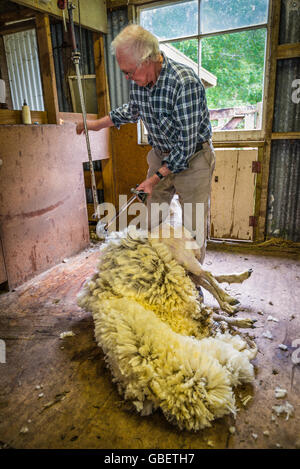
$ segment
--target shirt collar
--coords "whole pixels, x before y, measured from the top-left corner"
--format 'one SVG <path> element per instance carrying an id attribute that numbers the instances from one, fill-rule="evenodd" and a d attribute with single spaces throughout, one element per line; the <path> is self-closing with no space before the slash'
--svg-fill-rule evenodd
<path id="1" fill-rule="evenodd" d="M 160 51 L 161 54 L 163 58 L 163 61 L 161 70 L 157 80 L 155 84 L 151 88 L 149 85 L 145 88 L 147 88 L 152 91 L 153 90 L 157 89 L 155 88 L 161 86 L 164 79 L 169 62 L 168 58 L 167 57 L 164 52 Z"/>

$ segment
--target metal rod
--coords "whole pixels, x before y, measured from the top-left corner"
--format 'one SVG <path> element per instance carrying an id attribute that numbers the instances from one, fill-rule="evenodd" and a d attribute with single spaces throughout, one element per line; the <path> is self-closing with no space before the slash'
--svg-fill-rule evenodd
<path id="1" fill-rule="evenodd" d="M 84 129 L 86 141 L 88 155 L 89 161 L 89 165 L 91 180 L 91 184 L 93 200 L 94 210 L 94 218 L 98 217 L 99 218 L 97 213 L 98 199 L 96 184 L 95 176 L 91 151 L 88 130 L 87 125 L 86 110 L 81 80 L 81 75 L 79 66 L 80 58 L 80 53 L 77 47 L 76 43 L 74 26 L 73 15 L 72 11 L 75 6 L 70 2 L 68 2 L 68 8 L 70 31 L 71 40 L 73 49 L 72 56 L 72 60 L 75 66 L 76 73 L 81 107 L 83 119 Z"/>

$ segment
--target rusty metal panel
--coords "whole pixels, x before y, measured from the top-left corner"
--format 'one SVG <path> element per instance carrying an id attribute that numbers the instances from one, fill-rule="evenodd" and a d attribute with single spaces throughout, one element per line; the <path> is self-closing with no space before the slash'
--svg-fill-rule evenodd
<path id="1" fill-rule="evenodd" d="M 281 0 L 280 25 L 279 44 L 291 43 L 295 43 L 299 42 L 300 38 L 300 0 Z"/>
<path id="2" fill-rule="evenodd" d="M 300 62 L 300 58 L 295 58 L 291 59 L 277 60 L 277 72 L 275 96 L 275 101 L 273 127 L 273 132 L 300 132 L 300 116 L 299 93 Z"/>
<path id="3" fill-rule="evenodd" d="M 279 237 L 297 242 L 300 242 L 300 140 L 277 140 L 272 142 L 268 196 L 267 225 L 267 236 Z"/>
<path id="4" fill-rule="evenodd" d="M 62 126 L 48 125 L 11 126 L 7 125 L 0 126 L 0 157 L 3 163 L 0 169 L 0 229 L 9 287 L 13 288 L 86 247 L 89 242 L 89 234 L 83 170 L 83 163 L 87 161 L 86 143 L 82 136 L 76 136 L 74 124 L 66 124 Z M 90 136 L 92 155 L 97 160 L 108 156 L 108 132 L 95 132 Z"/>

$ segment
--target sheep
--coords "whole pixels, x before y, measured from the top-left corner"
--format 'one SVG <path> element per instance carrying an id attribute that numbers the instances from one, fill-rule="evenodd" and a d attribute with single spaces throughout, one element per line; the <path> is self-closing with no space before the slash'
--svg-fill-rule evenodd
<path id="1" fill-rule="evenodd" d="M 163 237 L 160 228 L 150 234 L 136 230 L 126 230 L 111 237 L 101 246 L 101 255 L 98 271 L 84 286 L 78 298 L 78 305 L 92 313 L 95 325 L 95 339 L 104 352 L 105 359 L 120 393 L 142 415 L 148 415 L 160 408 L 167 420 L 181 429 L 196 431 L 211 426 L 214 420 L 237 411 L 233 389 L 236 385 L 253 382 L 254 369 L 250 361 L 256 357 L 257 349 L 253 343 L 249 345 L 239 334 L 218 328 L 219 323 L 224 325 L 223 317 L 217 321 L 211 310 L 200 302 L 194 279 L 205 288 L 217 293 L 220 303 L 232 314 L 231 296 L 221 293 L 217 282 L 209 272 L 203 270 L 196 257 L 198 249 L 193 246 L 191 237 L 183 231 L 183 237 L 177 238 L 178 231 L 170 226 L 171 237 Z M 236 277 L 221 277 L 240 281 L 249 276 L 249 272 Z"/>

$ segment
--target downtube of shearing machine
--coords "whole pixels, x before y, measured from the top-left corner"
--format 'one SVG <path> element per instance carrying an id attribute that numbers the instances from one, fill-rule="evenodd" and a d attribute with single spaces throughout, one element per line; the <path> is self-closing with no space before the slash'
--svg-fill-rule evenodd
<path id="1" fill-rule="evenodd" d="M 87 127 L 86 116 L 86 109 L 83 94 L 81 79 L 80 69 L 79 65 L 80 59 L 80 52 L 77 47 L 76 42 L 74 25 L 73 16 L 73 10 L 75 7 L 72 2 L 68 2 L 69 29 L 70 38 L 72 46 L 72 60 L 75 66 L 79 94 L 82 113 L 86 142 L 89 161 L 89 165 L 91 180 L 92 193 L 93 197 L 94 213 L 94 217 L 99 218 L 97 209 L 98 205 L 98 197 L 97 193 L 95 176 L 91 152 L 89 136 Z"/>

